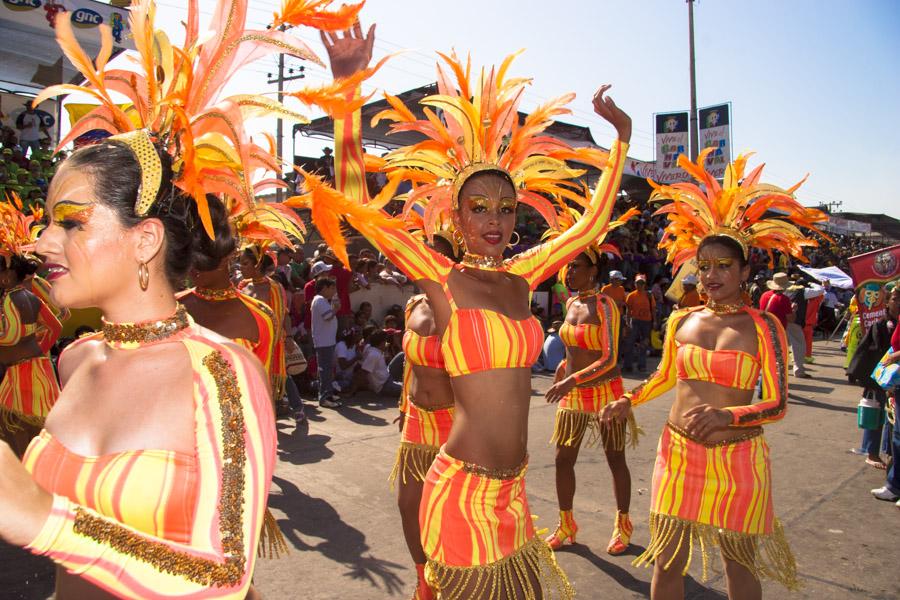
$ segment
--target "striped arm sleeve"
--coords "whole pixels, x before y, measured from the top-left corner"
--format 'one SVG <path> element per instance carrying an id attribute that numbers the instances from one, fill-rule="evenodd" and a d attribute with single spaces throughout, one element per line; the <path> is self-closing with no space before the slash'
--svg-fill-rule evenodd
<path id="1" fill-rule="evenodd" d="M 788 366 L 787 359 L 788 345 L 785 331 L 779 320 L 772 314 L 753 310 L 749 311 L 756 324 L 761 365 L 762 399 L 759 403 L 725 408 L 733 414 L 732 427 L 750 427 L 778 421 L 786 415 L 788 388 Z"/>
<path id="2" fill-rule="evenodd" d="M 509 261 L 508 271 L 527 280 L 532 289 L 550 276 L 557 273 L 563 266 L 604 233 L 609 222 L 616 199 L 629 144 L 616 140 L 611 148 L 607 165 L 596 188 L 589 207 L 581 218 L 570 228 L 558 237 L 517 255 Z"/>
<path id="3" fill-rule="evenodd" d="M 669 317 L 666 328 L 662 359 L 656 371 L 646 380 L 630 392 L 624 395 L 630 398 L 633 407 L 649 401 L 672 389 L 677 381 L 675 334 L 686 316 L 690 314 L 690 310 L 674 311 Z"/>
<path id="4" fill-rule="evenodd" d="M 0 310 L 0 346 L 14 346 L 21 340 L 24 329 L 24 325 L 22 320 L 21 315 L 12 298 L 12 293 L 8 293 L 4 296 Z"/>
<path id="5" fill-rule="evenodd" d="M 603 376 L 616 366 L 618 354 L 618 345 L 620 322 L 619 312 L 613 300 L 607 296 L 599 295 L 597 299 L 597 308 L 601 324 L 599 346 L 602 352 L 596 361 L 573 375 L 575 382 L 579 385 L 593 381 Z"/>
<path id="6" fill-rule="evenodd" d="M 194 365 L 195 411 L 199 494 L 191 543 L 181 544 L 149 535 L 55 495 L 51 512 L 39 535 L 27 547 L 34 553 L 47 556 L 65 568 L 121 598 L 211 598 L 244 599 L 250 584 L 256 557 L 256 550 L 274 465 L 276 445 L 274 419 L 265 380 L 255 361 L 236 349 L 193 338 L 185 342 Z"/>
<path id="7" fill-rule="evenodd" d="M 41 299 L 40 304 L 41 305 L 38 320 L 42 330 L 39 339 L 39 343 L 41 351 L 45 355 L 49 353 L 52 347 L 59 337 L 62 330 L 62 324 L 50 306 Z"/>

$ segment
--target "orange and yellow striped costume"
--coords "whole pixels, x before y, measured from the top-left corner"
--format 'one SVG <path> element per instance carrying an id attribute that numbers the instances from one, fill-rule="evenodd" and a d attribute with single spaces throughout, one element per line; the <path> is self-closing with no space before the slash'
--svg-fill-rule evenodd
<path id="1" fill-rule="evenodd" d="M 52 510 L 40 533 L 27 547 L 34 553 L 43 555 L 109 593 L 128 598 L 245 598 L 254 569 L 256 549 L 274 466 L 276 443 L 274 420 L 266 382 L 254 362 L 230 346 L 212 342 L 191 322 L 188 327 L 157 343 L 181 343 L 187 351 L 194 369 L 196 452 L 190 456 L 164 450 L 140 450 L 95 457 L 83 457 L 70 452 L 46 431 L 34 440 L 23 461 L 37 482 L 54 494 Z M 75 343 L 103 338 L 101 333 Z"/>
<path id="2" fill-rule="evenodd" d="M 555 595 L 569 599 L 574 593 L 545 541 L 535 535 L 525 497 L 524 467 L 511 480 L 499 480 L 465 471 L 461 463 L 440 452 L 429 470 L 423 492 L 419 521 L 427 560 L 428 583 L 438 591 L 441 598 L 466 598 L 474 596 L 472 589 L 488 591 L 493 599 L 515 594 L 514 587 L 533 588 L 529 573 L 537 576 L 545 598 Z M 393 228 L 374 218 L 364 218 L 349 206 L 343 217 L 418 286 L 425 280 L 441 286 L 450 306 L 450 320 L 441 337 L 441 350 L 451 379 L 480 371 L 503 368 L 529 368 L 541 352 L 543 329 L 535 318 L 517 320 L 493 311 L 456 306 L 448 282 L 454 270 L 454 262 L 430 248 L 398 222 Z M 615 201 L 629 144 L 615 140 L 595 191 L 583 217 L 557 237 L 504 261 L 502 271 L 521 278 L 532 291 L 606 231 Z M 358 110 L 335 117 L 336 188 L 346 197 L 366 205 L 365 166 L 361 140 L 360 114 Z M 306 177 L 313 216 L 323 210 L 316 197 L 327 197 L 327 192 Z M 520 194 L 520 201 L 542 199 L 534 192 Z M 351 102 L 358 92 L 347 98 Z"/>
<path id="3" fill-rule="evenodd" d="M 475 598 L 513 598 L 524 592 L 527 598 L 537 597 L 535 583 L 545 591 L 543 597 L 572 597 L 574 593 L 548 545 L 536 536 L 525 492 L 525 464 L 505 472 L 493 471 L 451 457 L 441 450 L 426 477 L 420 513 L 423 547 L 429 559 L 425 574 L 429 583 L 442 592 L 440 598 L 454 599 Z M 533 582 L 529 575 L 539 578 Z"/>
<path id="4" fill-rule="evenodd" d="M 633 407 L 646 402 L 672 388 L 679 379 L 697 379 L 741 389 L 753 389 L 758 378 L 762 380 L 763 399 L 759 403 L 725 408 L 734 415 L 732 427 L 751 427 L 744 436 L 722 442 L 709 443 L 693 439 L 670 423 L 660 437 L 654 473 L 650 520 L 651 540 L 645 552 L 635 560 L 635 565 L 652 563 L 669 547 L 699 548 L 703 559 L 703 579 L 707 576 L 708 552 L 717 545 L 725 557 L 737 561 L 757 576 L 775 579 L 790 589 L 797 588 L 796 566 L 782 529 L 773 512 L 768 448 L 758 426 L 784 418 L 787 398 L 787 344 L 785 332 L 776 317 L 748 307 L 742 309 L 754 320 L 758 342 L 758 358 L 741 352 L 705 350 L 688 344 L 679 346 L 675 339 L 676 331 L 689 315 L 703 310 L 703 306 L 673 312 L 667 325 L 663 358 L 658 369 L 649 379 L 630 394 Z M 683 570 L 686 575 L 691 561 L 690 553 Z"/>
<path id="5" fill-rule="evenodd" d="M 39 345 L 43 353 L 48 354 L 60 335 L 63 323 L 68 320 L 71 314 L 67 308 L 57 306 L 50 300 L 51 284 L 35 274 L 31 279 L 31 292 L 44 303 L 55 316 L 55 320 L 40 318 L 38 330 L 36 334 Z"/>
<path id="6" fill-rule="evenodd" d="M 438 336 L 422 336 L 408 328 L 404 333 L 402 344 L 405 358 L 400 408 L 404 415 L 400 446 L 395 464 L 390 477 L 391 484 L 400 476 L 402 482 L 406 483 L 407 475 L 420 482 L 424 481 L 427 472 L 439 450 L 448 439 L 453 422 L 454 406 L 427 408 L 417 405 L 409 392 L 414 365 L 436 369 L 444 369 L 445 365 Z M 408 320 L 411 311 L 416 303 L 423 300 L 425 296 L 414 296 L 407 304 L 406 315 Z"/>
<path id="7" fill-rule="evenodd" d="M 604 294 L 596 294 L 596 307 L 599 324 L 588 323 L 576 325 L 565 321 L 559 330 L 559 337 L 567 347 L 599 351 L 600 355 L 596 361 L 573 375 L 578 386 L 574 388 L 559 402 L 551 443 L 562 446 L 581 446 L 585 433 L 590 430 L 587 446 L 597 445 L 614 450 L 624 450 L 629 438 L 632 447 L 636 447 L 639 430 L 631 413 L 627 423 L 623 422 L 607 426 L 602 425 L 599 417 L 602 410 L 607 404 L 618 399 L 624 391 L 623 382 L 616 365 L 620 324 L 619 311 L 614 300 Z M 567 306 L 574 300 L 569 298 Z"/>
<path id="8" fill-rule="evenodd" d="M 284 396 L 286 392 L 285 386 L 287 377 L 286 364 L 285 338 L 287 334 L 285 326 L 288 313 L 286 292 L 278 282 L 266 276 L 270 291 L 267 304 L 272 312 L 274 339 L 271 362 L 271 368 L 266 370 L 270 375 L 272 390 L 272 398 L 274 403 L 278 403 Z M 248 280 L 243 280 L 238 288 L 243 290 L 248 284 Z"/>
<path id="9" fill-rule="evenodd" d="M 0 386 L 0 425 L 10 432 L 18 430 L 21 424 L 41 426 L 60 393 L 55 371 L 48 355 L 42 355 L 8 365 Z M 14 346 L 30 336 L 36 336 L 42 326 L 48 333 L 48 339 L 56 339 L 62 326 L 45 303 L 41 302 L 38 323 L 24 323 L 21 315 L 13 300 L 13 295 L 18 288 L 14 288 L 6 293 L 0 306 L 0 346 Z"/>

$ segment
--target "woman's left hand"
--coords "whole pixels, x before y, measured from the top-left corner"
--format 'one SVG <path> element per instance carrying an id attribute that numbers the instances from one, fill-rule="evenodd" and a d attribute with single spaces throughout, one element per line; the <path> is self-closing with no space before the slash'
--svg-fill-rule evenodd
<path id="1" fill-rule="evenodd" d="M 545 397 L 548 403 L 556 403 L 563 399 L 576 385 L 574 377 L 566 377 L 549 388 L 545 395 Z"/>
<path id="2" fill-rule="evenodd" d="M 689 434 L 698 439 L 705 440 L 712 433 L 717 430 L 726 429 L 732 422 L 732 415 L 729 411 L 716 408 L 706 404 L 693 407 L 682 415 L 686 419 L 685 428 Z"/>
<path id="3" fill-rule="evenodd" d="M 30 474 L 19 461 L 9 446 L 0 440 L 0 538 L 13 545 L 22 547 L 33 541 L 40 532 L 50 512 L 53 499 L 51 495 L 35 483 Z"/>
<path id="4" fill-rule="evenodd" d="M 345 31 L 342 38 L 340 32 L 320 32 L 322 41 L 326 48 L 333 76 L 336 79 L 349 77 L 367 67 L 372 57 L 375 38 L 375 23 L 371 25 L 365 37 L 362 32 L 361 24 L 357 21 L 353 28 Z"/>

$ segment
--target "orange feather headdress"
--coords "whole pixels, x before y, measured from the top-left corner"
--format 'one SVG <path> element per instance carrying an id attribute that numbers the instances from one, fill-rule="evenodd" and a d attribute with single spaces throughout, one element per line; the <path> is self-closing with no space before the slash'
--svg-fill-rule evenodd
<path id="1" fill-rule="evenodd" d="M 135 69 L 111 69 L 106 66 L 113 48 L 110 27 L 100 25 L 102 45 L 96 60 L 92 62 L 75 39 L 68 19 L 56 20 L 57 39 L 67 57 L 88 81 L 82 86 L 65 84 L 49 86 L 35 101 L 73 92 L 85 92 L 101 104 L 77 122 L 60 147 L 87 131 L 98 128 L 114 134 L 111 141 L 128 144 L 142 167 L 142 184 L 134 212 L 145 217 L 154 201 L 160 184 L 160 163 L 152 145 L 160 146 L 172 156 L 178 188 L 195 199 L 204 228 L 211 236 L 213 230 L 205 194 L 214 193 L 235 201 L 248 211 L 256 205 L 255 198 L 262 190 L 286 185 L 274 176 L 253 182 L 261 172 L 280 172 L 280 158 L 251 140 L 244 126 L 247 120 L 264 116 L 276 116 L 303 124 L 309 120 L 277 101 L 258 94 L 240 94 L 222 98 L 223 86 L 246 64 L 268 55 L 282 53 L 323 64 L 306 44 L 280 30 L 247 30 L 246 21 L 248 0 L 218 0 L 208 34 L 200 35 L 198 0 L 188 0 L 185 42 L 181 48 L 173 46 L 165 32 L 155 27 L 155 0 L 133 0 L 130 10 L 130 23 L 136 50 Z M 310 2 L 300 11 L 314 27 L 320 24 L 314 18 L 328 2 Z M 131 105 L 126 108 L 112 98 L 114 92 L 126 96 Z"/>
<path id="2" fill-rule="evenodd" d="M 0 203 L 0 258 L 4 259 L 4 264 L 8 267 L 10 259 L 14 256 L 31 258 L 41 227 L 40 223 L 43 216 L 42 209 L 33 205 L 30 214 L 23 213 L 23 205 L 17 194 L 13 193 L 7 197 L 6 201 Z"/>
<path id="3" fill-rule="evenodd" d="M 825 237 L 815 224 L 827 220 L 827 215 L 821 211 L 803 207 L 792 195 L 807 178 L 787 189 L 759 182 L 764 165 L 760 165 L 745 175 L 745 168 L 748 155 L 740 155 L 727 167 L 722 185 L 704 168 L 706 158 L 712 148 L 701 151 L 695 164 L 684 155 L 678 156 L 678 165 L 695 179 L 697 183 L 678 183 L 670 185 L 660 185 L 648 179 L 654 190 L 650 197 L 650 202 L 670 200 L 654 214 L 667 214 L 669 222 L 659 246 L 668 252 L 667 258 L 675 269 L 695 257 L 700 242 L 709 235 L 724 235 L 737 241 L 744 250 L 744 257 L 748 259 L 750 246 L 765 249 L 771 260 L 773 250 L 787 253 L 804 262 L 803 248 L 818 246 L 817 242 L 802 232 L 800 226 Z M 769 209 L 782 214 L 767 217 Z"/>
<path id="4" fill-rule="evenodd" d="M 585 171 L 571 168 L 564 161 L 573 160 L 600 168 L 605 165 L 607 153 L 591 148 L 573 148 L 565 142 L 544 133 L 556 117 L 571 112 L 564 106 L 575 97 L 569 94 L 550 101 L 535 110 L 520 123 L 518 107 L 529 79 L 506 78 L 509 67 L 518 52 L 507 57 L 498 69 L 482 72 L 477 84 L 473 85 L 470 60 L 464 66 L 455 55 L 439 54 L 455 76 L 455 82 L 439 63 L 437 67 L 438 93 L 420 100 L 426 119 L 419 119 L 395 96 L 385 95 L 391 107 L 373 116 L 373 126 L 383 119 L 392 121 L 391 132 L 413 131 L 424 135 L 424 141 L 393 151 L 386 155 L 384 168 L 390 175 L 399 175 L 415 184 L 406 201 L 406 213 L 416 204 L 424 206 L 424 227 L 430 237 L 440 225 L 449 211 L 458 207 L 458 194 L 466 180 L 476 172 L 497 171 L 507 174 L 516 189 L 519 201 L 534 207 L 552 227 L 556 227 L 556 212 L 549 197 L 577 200 L 580 190 L 575 180 Z"/>

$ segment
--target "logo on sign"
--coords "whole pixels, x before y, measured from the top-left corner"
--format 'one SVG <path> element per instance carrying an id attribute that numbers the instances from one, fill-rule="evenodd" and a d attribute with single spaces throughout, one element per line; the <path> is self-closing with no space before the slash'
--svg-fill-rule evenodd
<path id="1" fill-rule="evenodd" d="M 80 8 L 72 13 L 71 20 L 73 26 L 81 28 L 89 28 L 98 26 L 103 23 L 103 17 L 98 13 L 92 10 L 84 8 Z"/>
<path id="2" fill-rule="evenodd" d="M 897 261 L 892 252 L 883 252 L 876 257 L 873 264 L 874 271 L 881 277 L 889 277 L 893 275 L 897 268 Z"/>
<path id="3" fill-rule="evenodd" d="M 3 3 L 12 10 L 17 11 L 26 11 L 36 9 L 41 6 L 41 0 L 3 0 Z"/>

